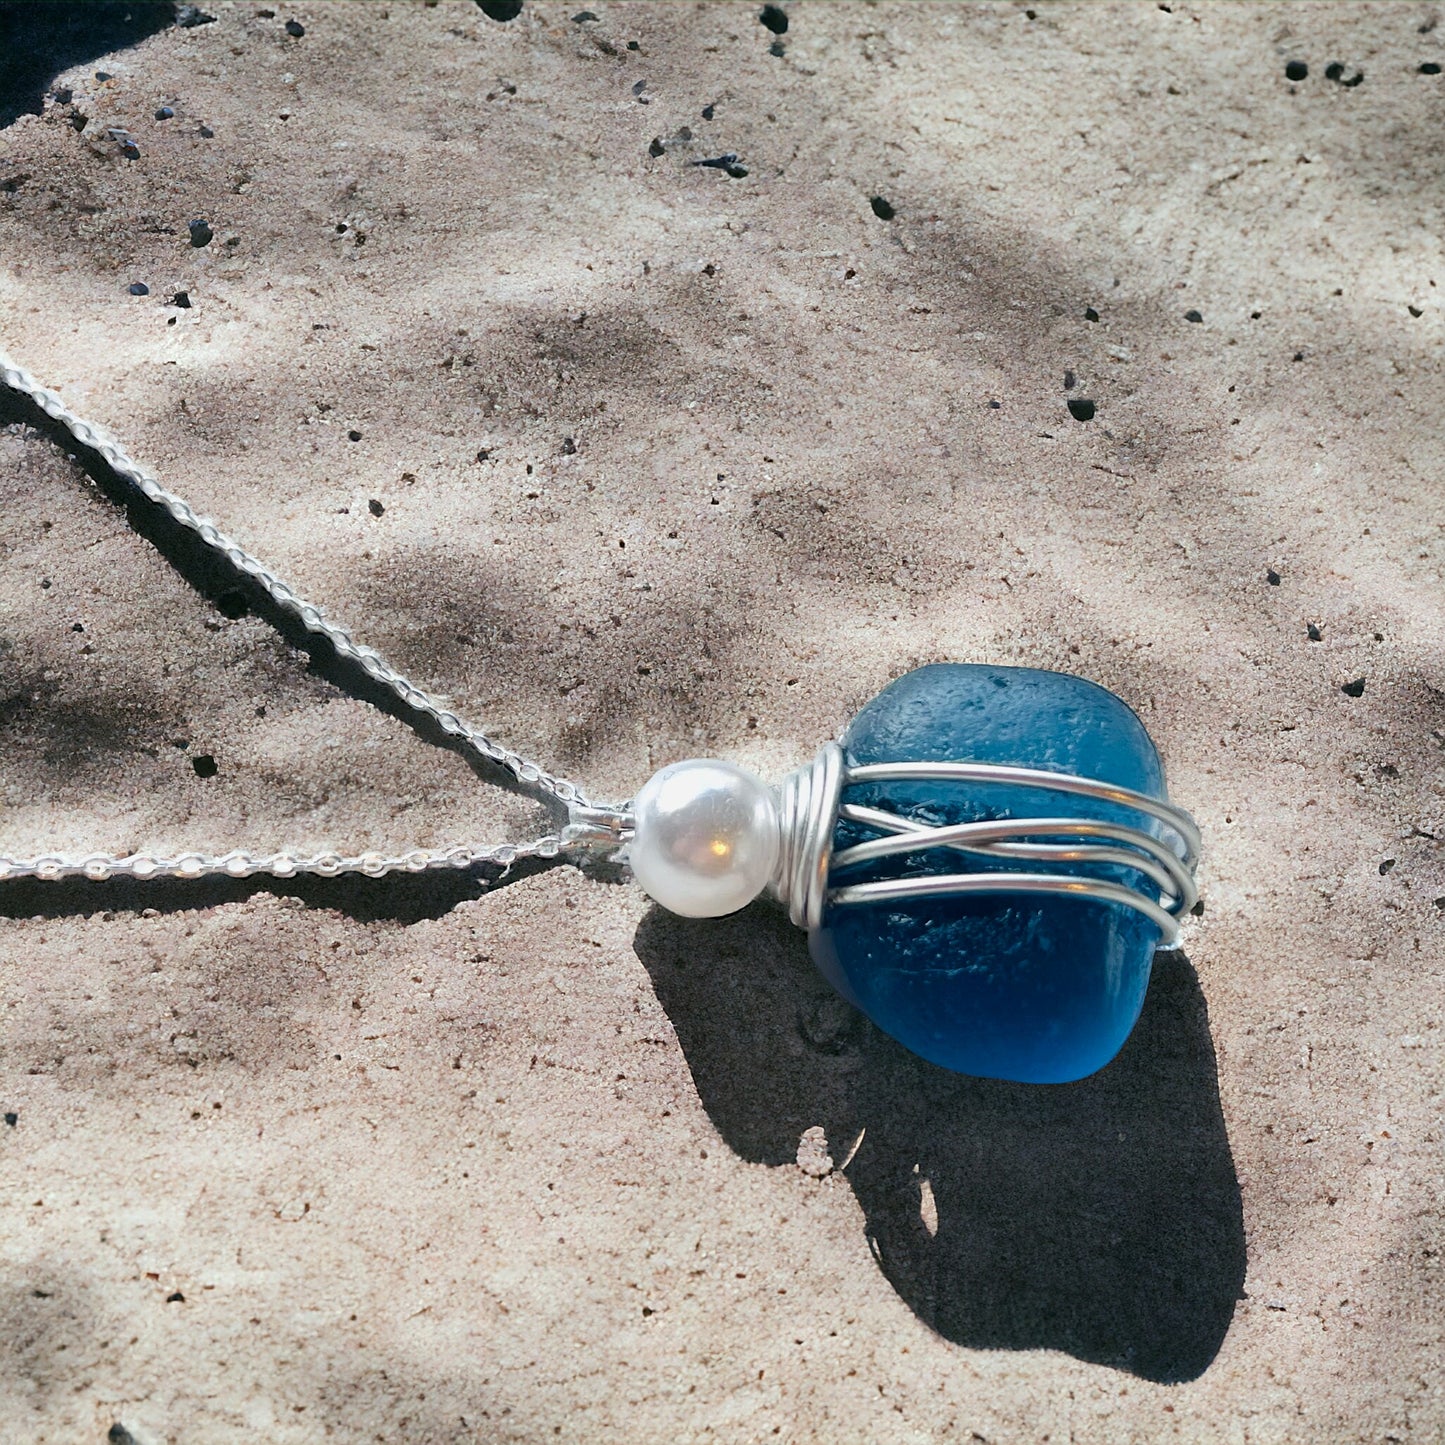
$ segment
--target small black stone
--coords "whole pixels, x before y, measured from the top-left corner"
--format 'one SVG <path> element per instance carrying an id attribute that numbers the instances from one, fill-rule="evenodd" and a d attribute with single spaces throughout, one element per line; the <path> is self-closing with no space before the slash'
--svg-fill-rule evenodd
<path id="1" fill-rule="evenodd" d="M 362 438 L 362 433 L 358 430 L 353 429 L 348 431 L 348 440 L 352 442 L 359 442 Z"/>
<path id="2" fill-rule="evenodd" d="M 171 304 L 176 307 L 183 309 L 190 309 L 192 304 L 187 291 L 179 291 L 173 295 Z"/>
<path id="3" fill-rule="evenodd" d="M 523 6 L 522 0 L 476 0 L 478 7 L 492 20 L 505 23 L 516 19 L 521 13 Z"/>
<path id="4" fill-rule="evenodd" d="M 1314 642 L 1319 642 L 1323 640 L 1323 636 L 1322 631 L 1318 624 L 1312 622 L 1307 625 L 1307 636 L 1309 641 Z"/>
<path id="5" fill-rule="evenodd" d="M 1202 323 L 1203 319 L 1202 315 L 1198 310 L 1192 309 L 1184 313 L 1184 318 L 1187 322 L 1194 323 Z"/>
<path id="6" fill-rule="evenodd" d="M 630 51 L 640 51 L 640 43 L 635 40 L 631 40 L 626 43 L 626 48 Z"/>
<path id="7" fill-rule="evenodd" d="M 55 102 L 60 105 L 66 105 L 70 104 L 73 97 L 73 91 L 69 88 L 61 88 L 52 92 L 52 97 Z"/>
<path id="8" fill-rule="evenodd" d="M 209 126 L 201 125 L 198 129 L 198 135 L 203 138 L 214 138 L 214 132 Z"/>
<path id="9" fill-rule="evenodd" d="M 120 1422 L 114 1422 L 107 1432 L 107 1439 L 108 1445 L 137 1445 L 135 1438 Z"/>
<path id="10" fill-rule="evenodd" d="M 1063 389 L 1070 390 L 1076 385 L 1076 378 L 1075 373 L 1071 370 L 1066 369 L 1063 378 Z"/>
<path id="11" fill-rule="evenodd" d="M 727 153 L 719 156 L 692 161 L 690 164 L 697 167 L 728 170 L 737 163 L 738 157 L 736 153 Z"/>
<path id="12" fill-rule="evenodd" d="M 1343 65 L 1338 62 L 1333 62 L 1326 67 L 1325 74 L 1327 79 L 1338 82 L 1342 78 L 1344 69 Z"/>
<path id="13" fill-rule="evenodd" d="M 725 167 L 726 174 L 733 179 L 740 179 L 745 178 L 748 174 L 747 168 L 736 164 Z"/>
<path id="14" fill-rule="evenodd" d="M 578 451 L 574 437 L 565 437 L 562 442 L 561 447 L 561 455 L 573 455 Z"/>
<path id="15" fill-rule="evenodd" d="M 120 153 L 127 159 L 132 160 L 136 160 L 140 158 L 140 150 L 133 140 L 123 140 L 120 145 Z"/>
<path id="16" fill-rule="evenodd" d="M 216 776 L 218 772 L 218 766 L 214 757 L 208 754 L 197 755 L 192 760 L 192 766 L 197 776 L 204 779 Z"/>
<path id="17" fill-rule="evenodd" d="M 762 9 L 758 17 L 760 23 L 773 33 L 781 35 L 788 30 L 789 19 L 786 13 L 778 6 L 771 4 L 767 4 Z"/>
<path id="18" fill-rule="evenodd" d="M 651 142 L 648 148 L 648 153 L 651 158 L 659 158 L 665 154 L 665 147 L 659 138 L 654 138 Z"/>
<path id="19" fill-rule="evenodd" d="M 781 58 L 785 55 L 785 44 L 780 40 L 775 40 L 768 46 L 768 53 L 774 57 Z"/>
<path id="20" fill-rule="evenodd" d="M 194 248 L 202 248 L 209 244 L 213 238 L 214 232 L 207 222 L 203 219 L 192 219 L 188 224 L 190 243 Z"/>
<path id="21" fill-rule="evenodd" d="M 111 73 L 100 71 L 95 71 L 95 79 L 100 83 L 108 82 L 112 77 Z"/>
<path id="22" fill-rule="evenodd" d="M 896 214 L 895 208 L 884 197 L 876 195 L 870 198 L 870 205 L 876 217 L 882 220 L 887 221 L 894 219 Z"/>
<path id="23" fill-rule="evenodd" d="M 488 448 L 480 448 L 476 455 L 476 459 L 479 463 L 489 461 L 490 453 Z"/>
<path id="24" fill-rule="evenodd" d="M 1423 314 L 1422 309 L 1407 304 L 1407 309 L 1410 315 L 1415 318 L 1419 318 Z"/>
<path id="25" fill-rule="evenodd" d="M 378 517 L 382 516 L 385 510 L 384 505 L 378 499 L 371 499 L 368 503 L 368 508 L 370 512 L 374 517 Z"/>
<path id="26" fill-rule="evenodd" d="M 1001 409 L 1002 403 L 996 399 L 988 401 L 988 407 L 991 409 Z"/>
<path id="27" fill-rule="evenodd" d="M 1085 308 L 1084 315 L 1085 320 L 1089 322 L 1099 322 L 1099 313 L 1092 307 Z"/>
<path id="28" fill-rule="evenodd" d="M 193 4 L 183 4 L 177 8 L 175 24 L 181 28 L 191 28 L 216 22 L 215 17 L 203 11 L 197 6 Z"/>
<path id="29" fill-rule="evenodd" d="M 1300 362 L 1305 359 L 1303 351 L 1297 351 L 1293 356 L 1292 360 L 1295 362 Z"/>
<path id="30" fill-rule="evenodd" d="M 1275 587 L 1281 586 L 1281 578 L 1279 574 L 1271 568 L 1267 570 L 1266 578 L 1268 585 Z"/>
<path id="31" fill-rule="evenodd" d="M 18 1114 L 14 1112 L 6 1112 L 3 1117 L 6 1125 L 12 1127 L 18 1126 Z"/>
<path id="32" fill-rule="evenodd" d="M 167 106 L 163 106 L 154 111 L 154 118 L 158 121 L 167 120 L 174 117 L 175 113 L 173 108 Z"/>
<path id="33" fill-rule="evenodd" d="M 144 296 L 149 294 L 149 288 L 145 283 L 139 282 L 134 282 L 129 285 L 128 290 L 130 295 L 135 296 Z"/>
<path id="34" fill-rule="evenodd" d="M 1293 59 L 1286 64 L 1285 71 L 1287 79 L 1293 82 L 1304 81 L 1308 76 L 1309 71 L 1307 63 Z"/>
<path id="35" fill-rule="evenodd" d="M 1419 73 L 1423 75 L 1436 75 L 1441 74 L 1442 68 L 1440 64 L 1435 62 L 1424 62 L 1419 67 Z"/>
<path id="36" fill-rule="evenodd" d="M 1352 698 L 1358 698 L 1362 696 L 1365 689 L 1366 681 L 1363 677 L 1341 685 L 1341 690 L 1344 694 Z"/>
<path id="37" fill-rule="evenodd" d="M 1394 858 L 1382 860 L 1378 866 L 1378 872 L 1380 876 L 1384 876 L 1390 872 L 1394 867 L 1397 862 Z"/>
<path id="38" fill-rule="evenodd" d="M 598 17 L 590 11 L 584 10 L 571 17 L 573 24 L 581 24 L 589 22 L 598 22 Z"/>
<path id="39" fill-rule="evenodd" d="M 1067 406 L 1070 413 L 1077 421 L 1084 422 L 1090 421 L 1095 417 L 1096 407 L 1094 400 L 1079 398 L 1070 398 L 1067 402 Z"/>
<path id="40" fill-rule="evenodd" d="M 287 34 L 294 38 L 302 38 L 306 33 L 304 25 L 294 20 L 289 20 L 285 22 L 284 29 Z"/>
<path id="41" fill-rule="evenodd" d="M 185 1296 L 181 1291 L 176 1291 L 167 1296 L 166 1303 L 185 1302 Z"/>

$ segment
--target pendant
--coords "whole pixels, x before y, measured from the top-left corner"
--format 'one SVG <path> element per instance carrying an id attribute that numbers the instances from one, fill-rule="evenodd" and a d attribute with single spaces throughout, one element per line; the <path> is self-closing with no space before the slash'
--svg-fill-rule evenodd
<path id="1" fill-rule="evenodd" d="M 810 953 L 825 978 L 878 1026 L 921 1057 L 960 1073 L 1035 1083 L 1065 1083 L 1095 1072 L 1116 1056 L 1140 1014 L 1155 949 L 1177 945 L 1178 919 L 1194 905 L 1199 833 L 1190 815 L 1168 802 L 1159 754 L 1136 714 L 1114 694 L 1079 677 L 1035 669 L 972 664 L 938 664 L 917 669 L 892 683 L 855 717 L 843 736 L 775 790 L 731 763 L 694 759 L 661 769 L 633 799 L 628 861 L 640 886 L 663 907 L 694 918 L 730 914 L 768 889 L 808 932 Z"/>

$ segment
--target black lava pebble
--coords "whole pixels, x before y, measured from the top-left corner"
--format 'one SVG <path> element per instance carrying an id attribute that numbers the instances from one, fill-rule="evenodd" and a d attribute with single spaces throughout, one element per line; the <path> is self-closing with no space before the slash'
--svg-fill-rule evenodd
<path id="1" fill-rule="evenodd" d="M 183 1293 L 179 1291 L 175 1291 L 168 1295 L 166 1301 L 167 1303 L 182 1302 L 186 1301 Z"/>
<path id="2" fill-rule="evenodd" d="M 1307 63 L 1293 59 L 1286 64 L 1285 71 L 1287 79 L 1293 82 L 1304 81 L 1308 76 L 1309 71 Z"/>
<path id="3" fill-rule="evenodd" d="M 772 4 L 766 4 L 762 9 L 758 17 L 759 21 L 769 30 L 775 34 L 783 34 L 788 30 L 789 22 L 787 14 L 779 7 Z"/>
<path id="4" fill-rule="evenodd" d="M 194 771 L 198 777 L 205 779 L 216 776 L 218 772 L 218 766 L 214 757 L 208 754 L 197 755 L 191 760 Z"/>
<path id="5" fill-rule="evenodd" d="M 134 282 L 129 285 L 128 290 L 130 295 L 135 296 L 144 296 L 149 294 L 149 288 L 145 283 L 139 282 Z"/>
<path id="6" fill-rule="evenodd" d="M 204 219 L 192 219 L 188 224 L 190 243 L 194 248 L 202 248 L 209 244 L 213 238 L 214 232 Z"/>
<path id="7" fill-rule="evenodd" d="M 1424 62 L 1419 67 L 1419 73 L 1423 75 L 1438 75 L 1442 73 L 1442 68 L 1440 64 L 1435 62 Z"/>
<path id="8" fill-rule="evenodd" d="M 4 1122 L 7 1126 L 14 1127 L 18 1125 L 18 1114 L 14 1112 L 6 1112 L 4 1115 Z"/>
<path id="9" fill-rule="evenodd" d="M 177 7 L 175 23 L 179 28 L 192 28 L 216 22 L 215 17 L 203 11 L 197 6 L 193 4 L 184 4 Z"/>
<path id="10" fill-rule="evenodd" d="M 175 114 L 174 109 L 168 106 L 161 106 L 154 113 L 154 118 L 158 121 L 167 120 L 173 118 Z"/>
<path id="11" fill-rule="evenodd" d="M 651 142 L 648 148 L 648 155 L 653 158 L 659 158 L 665 154 L 665 147 L 659 138 L 654 138 Z"/>
<path id="12" fill-rule="evenodd" d="M 478 7 L 492 20 L 505 23 L 516 19 L 521 13 L 523 6 L 523 0 L 476 0 Z"/>
<path id="13" fill-rule="evenodd" d="M 348 439 L 352 442 L 359 442 L 362 438 L 362 433 L 358 430 L 353 429 L 353 430 L 348 431 Z"/>
<path id="14" fill-rule="evenodd" d="M 1095 418 L 1096 406 L 1093 400 L 1081 398 L 1071 398 L 1066 401 L 1068 409 L 1073 418 L 1081 422 L 1088 422 Z"/>
<path id="15" fill-rule="evenodd" d="M 289 20 L 285 22 L 284 28 L 286 33 L 293 38 L 302 38 L 306 33 L 304 25 L 294 20 Z"/>
<path id="16" fill-rule="evenodd" d="M 190 309 L 192 304 L 187 291 L 178 291 L 172 298 L 172 305 L 178 308 L 185 309 Z"/>
<path id="17" fill-rule="evenodd" d="M 374 517 L 378 517 L 382 516 L 385 510 L 384 506 L 378 499 L 371 499 L 368 503 L 368 508 L 370 512 Z"/>
<path id="18" fill-rule="evenodd" d="M 896 212 L 894 207 L 883 196 L 873 196 L 870 200 L 871 207 L 876 217 L 882 220 L 887 221 L 894 219 Z"/>
<path id="19" fill-rule="evenodd" d="M 1271 568 L 1267 570 L 1266 579 L 1268 585 L 1275 587 L 1281 586 L 1281 578 L 1279 574 Z"/>
<path id="20" fill-rule="evenodd" d="M 1184 313 L 1184 318 L 1187 322 L 1194 323 L 1202 323 L 1203 319 L 1202 315 L 1198 310 L 1192 309 Z"/>
<path id="21" fill-rule="evenodd" d="M 1362 696 L 1365 689 L 1366 681 L 1363 677 L 1341 685 L 1341 690 L 1344 694 L 1352 698 L 1358 698 Z"/>
<path id="22" fill-rule="evenodd" d="M 1087 307 L 1084 312 L 1084 319 L 1089 322 L 1098 322 L 1100 318 L 1098 313 L 1093 307 Z"/>
<path id="23" fill-rule="evenodd" d="M 1319 642 L 1323 640 L 1323 636 L 1322 631 L 1318 624 L 1312 622 L 1307 625 L 1307 636 L 1309 641 L 1314 642 Z"/>
<path id="24" fill-rule="evenodd" d="M 598 17 L 590 11 L 584 10 L 572 16 L 572 23 L 577 24 L 581 24 L 589 22 L 598 22 Z"/>

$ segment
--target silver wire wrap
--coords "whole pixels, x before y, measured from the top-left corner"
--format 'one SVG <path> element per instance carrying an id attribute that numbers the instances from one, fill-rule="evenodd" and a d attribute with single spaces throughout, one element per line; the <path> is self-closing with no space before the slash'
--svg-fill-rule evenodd
<path id="1" fill-rule="evenodd" d="M 75 859 L 49 854 L 27 860 L 0 857 L 0 878 L 196 877 L 221 874 L 240 878 L 263 871 L 273 875 L 361 873 L 376 877 L 388 872 L 467 867 L 479 861 L 507 866 L 521 858 L 608 853 L 620 846 L 629 821 L 625 809 L 592 803 L 578 785 L 503 746 L 441 704 L 387 663 L 375 649 L 362 645 L 276 576 L 269 568 L 142 469 L 105 432 L 74 414 L 58 396 L 43 386 L 0 349 L 0 382 L 25 396 L 142 493 L 241 572 L 254 579 L 276 605 L 308 631 L 326 639 L 338 655 L 353 662 L 409 708 L 432 719 L 441 730 L 490 763 L 503 767 L 536 797 L 565 806 L 568 821 L 561 831 L 526 843 L 409 851 L 398 856 L 278 853 L 260 856 L 234 852 L 217 857 L 189 853 L 168 860 L 143 853 L 124 858 L 95 854 Z"/>
<path id="2" fill-rule="evenodd" d="M 811 764 L 789 775 L 779 791 L 781 849 L 772 889 L 796 925 L 812 930 L 820 926 L 826 908 L 942 896 L 1012 893 L 1079 897 L 1128 906 L 1150 918 L 1161 930 L 1160 948 L 1177 946 L 1181 919 L 1199 899 L 1194 873 L 1202 843 L 1196 823 L 1185 810 L 1135 791 L 1092 779 L 1034 769 L 971 762 L 889 763 L 848 767 L 838 743 L 828 743 Z M 1000 784 L 1092 798 L 1124 807 L 1164 824 L 1165 840 L 1125 823 L 1044 815 L 934 826 L 881 809 L 842 802 L 843 790 L 852 784 L 889 781 L 928 781 Z M 946 847 L 968 855 L 1054 863 L 1106 864 L 1130 868 L 1159 888 L 1158 902 L 1136 887 L 1079 874 L 1011 872 L 917 875 L 852 884 L 837 881 L 836 875 L 859 863 Z M 880 836 L 835 852 L 832 838 L 839 818 L 872 828 Z"/>

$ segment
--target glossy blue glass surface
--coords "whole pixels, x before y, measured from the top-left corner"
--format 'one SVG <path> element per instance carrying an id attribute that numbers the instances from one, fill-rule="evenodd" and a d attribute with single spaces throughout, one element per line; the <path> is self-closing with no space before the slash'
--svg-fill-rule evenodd
<path id="1" fill-rule="evenodd" d="M 1160 931 L 1146 916 L 1122 905 L 1085 899 L 1004 894 L 832 907 L 809 939 L 813 958 L 828 980 L 887 1032 L 922 1057 L 960 1073 L 1029 1082 L 1068 1082 L 1092 1073 L 1113 1059 L 1139 1016 Z M 1115 695 L 1081 678 L 1042 670 L 971 664 L 938 664 L 919 669 L 895 681 L 855 717 L 842 741 L 849 765 L 894 761 L 980 761 L 1078 774 L 1165 798 L 1163 772 L 1156 749 L 1136 714 Z M 1031 816 L 1106 818 L 1159 832 L 1139 814 L 1104 802 L 1006 785 L 925 782 L 850 785 L 843 801 L 878 807 L 932 824 Z M 861 865 L 834 883 L 917 873 L 1076 871 L 1139 886 L 1140 875 L 1109 865 L 1045 865 L 935 850 Z M 862 825 L 839 821 L 835 850 L 877 835 Z"/>

